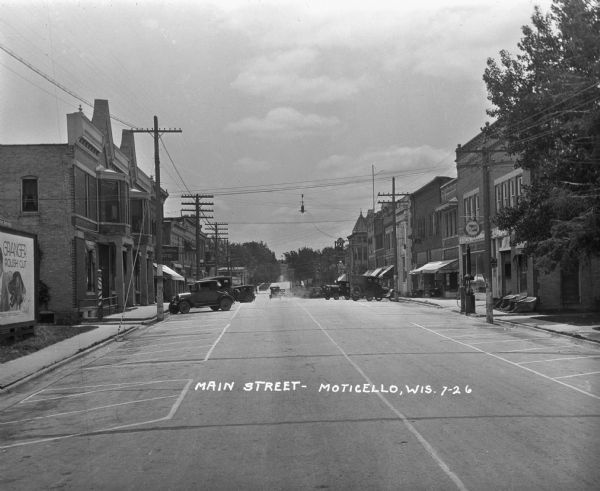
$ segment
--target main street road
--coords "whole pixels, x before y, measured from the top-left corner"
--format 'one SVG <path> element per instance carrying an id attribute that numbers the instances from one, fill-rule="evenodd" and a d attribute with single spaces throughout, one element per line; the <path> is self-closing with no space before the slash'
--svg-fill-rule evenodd
<path id="1" fill-rule="evenodd" d="M 148 327 L 0 397 L 0 489 L 11 489 L 328 489 L 600 489 L 599 442 L 600 390 L 600 351 L 595 344 L 532 330 L 485 325 L 484 321 L 417 304 L 292 298 L 272 299 L 262 295 L 253 304 L 235 304 L 230 313 L 198 309 Z"/>

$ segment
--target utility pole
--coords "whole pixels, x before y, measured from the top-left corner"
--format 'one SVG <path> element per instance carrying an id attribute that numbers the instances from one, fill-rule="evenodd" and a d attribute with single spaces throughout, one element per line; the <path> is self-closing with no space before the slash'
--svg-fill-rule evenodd
<path id="1" fill-rule="evenodd" d="M 490 198 L 489 175 L 489 169 L 491 162 L 490 156 L 491 152 L 488 146 L 488 139 L 489 125 L 487 124 L 482 130 L 484 138 L 482 148 L 473 150 L 461 150 L 460 145 L 456 153 L 471 153 L 480 154 L 482 158 L 480 167 L 482 176 L 481 186 L 483 222 L 484 242 L 484 274 L 486 289 L 486 322 L 493 325 L 493 294 L 491 281 L 492 271 L 491 242 Z M 470 268 L 470 259 L 467 267 Z"/>
<path id="2" fill-rule="evenodd" d="M 154 141 L 155 167 L 155 190 L 156 200 L 155 204 L 156 232 L 155 258 L 157 265 L 157 288 L 156 292 L 157 306 L 157 321 L 162 321 L 164 318 L 164 306 L 162 263 L 162 234 L 163 212 L 163 204 L 160 183 L 160 171 L 159 142 L 160 134 L 165 133 L 181 133 L 182 129 L 167 129 L 163 128 L 159 129 L 157 116 L 154 116 L 154 129 L 135 129 L 129 130 L 135 133 L 152 133 Z"/>
<path id="3" fill-rule="evenodd" d="M 398 291 L 399 287 L 398 280 L 398 255 L 397 238 L 396 215 L 396 196 L 397 196 L 395 184 L 395 176 L 392 179 L 392 194 L 386 193 L 378 193 L 378 196 L 384 196 L 392 198 L 393 219 L 393 229 L 392 236 L 394 256 L 393 264 L 394 268 L 393 283 L 394 281 L 394 298 L 397 302 L 398 298 Z M 398 195 L 406 196 L 410 193 L 398 193 Z"/>
<path id="4" fill-rule="evenodd" d="M 487 147 L 487 126 L 484 130 L 484 141 L 482 151 L 482 196 L 483 204 L 484 236 L 484 268 L 486 284 L 486 322 L 493 325 L 493 295 L 491 281 L 492 266 L 491 247 L 491 231 L 490 208 L 489 170 L 490 158 L 490 153 Z"/>
<path id="5" fill-rule="evenodd" d="M 214 206 L 214 202 L 201 202 L 201 200 L 214 198 L 213 195 L 187 194 L 182 196 L 183 199 L 192 199 L 195 201 L 189 202 L 182 202 L 182 206 L 193 206 L 193 209 L 182 209 L 182 212 L 192 212 L 195 219 L 195 230 L 196 252 L 195 256 L 196 274 L 196 280 L 200 279 L 201 260 L 200 249 L 200 233 L 201 229 L 200 220 L 201 217 L 206 219 L 213 218 L 212 216 L 206 216 L 205 213 L 211 213 L 215 211 L 212 209 L 205 209 L 204 206 Z"/>
<path id="6" fill-rule="evenodd" d="M 214 232 L 215 250 L 215 276 L 219 275 L 218 274 L 219 250 L 219 239 L 226 239 L 226 235 L 228 234 L 228 229 L 221 227 L 226 227 L 229 223 L 221 222 L 214 222 L 207 225 Z"/>

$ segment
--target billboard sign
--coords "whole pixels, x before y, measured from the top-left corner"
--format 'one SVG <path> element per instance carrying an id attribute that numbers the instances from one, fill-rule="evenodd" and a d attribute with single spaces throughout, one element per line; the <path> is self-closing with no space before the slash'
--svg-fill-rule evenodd
<path id="1" fill-rule="evenodd" d="M 35 244 L 35 236 L 0 227 L 0 326 L 12 324 L 33 323 L 36 318 L 36 303 Z"/>

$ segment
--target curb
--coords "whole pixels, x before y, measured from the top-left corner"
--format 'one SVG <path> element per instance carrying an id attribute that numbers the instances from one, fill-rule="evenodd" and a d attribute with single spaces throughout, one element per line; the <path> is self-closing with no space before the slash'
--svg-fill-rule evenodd
<path id="1" fill-rule="evenodd" d="M 563 331 L 559 331 L 533 324 L 514 322 L 504 318 L 495 318 L 493 323 L 500 323 L 515 327 L 522 327 L 539 330 L 554 334 L 569 336 L 573 338 L 598 344 L 600 344 L 600 340 L 590 339 L 578 333 Z M 426 305 L 443 309 L 445 309 L 457 314 L 462 315 L 460 312 L 451 308 L 449 309 L 435 303 L 424 300 L 420 300 L 404 297 L 399 297 L 397 302 L 417 303 L 421 305 Z M 467 317 L 476 318 L 485 317 L 485 314 L 475 314 Z"/>
<path id="2" fill-rule="evenodd" d="M 538 325 L 526 323 L 522 323 L 512 322 L 508 320 L 504 319 L 497 319 L 493 321 L 496 322 L 503 323 L 515 327 L 524 327 L 544 331 L 552 334 L 556 334 L 566 336 L 593 343 L 600 344 L 600 340 L 591 339 L 584 336 L 578 333 L 569 332 L 565 331 L 559 331 L 543 327 Z"/>
<path id="3" fill-rule="evenodd" d="M 65 358 L 56 361 L 40 369 L 33 373 L 24 376 L 3 386 L 0 386 L 0 394 L 4 394 L 17 387 L 36 378 L 71 362 L 93 352 L 98 349 L 114 341 L 119 338 L 136 330 L 156 323 L 156 316 L 140 323 L 136 324 L 103 340 L 97 342 L 87 347 L 82 349 L 76 353 Z"/>

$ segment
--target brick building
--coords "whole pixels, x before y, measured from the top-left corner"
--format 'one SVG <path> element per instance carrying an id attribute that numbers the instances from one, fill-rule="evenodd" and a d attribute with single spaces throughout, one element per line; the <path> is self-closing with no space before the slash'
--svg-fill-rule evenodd
<path id="1" fill-rule="evenodd" d="M 64 144 L 0 145 L 0 159 L 3 177 L 0 181 L 0 215 L 5 216 L 18 229 L 37 234 L 41 253 L 40 278 L 49 288 L 48 312 L 58 323 L 75 322 L 81 318 L 95 315 L 100 290 L 105 304 L 120 310 L 129 305 L 155 303 L 152 260 L 154 252 L 154 188 L 152 180 L 137 167 L 134 139 L 131 131 L 124 130 L 120 149 L 113 142 L 108 100 L 96 100 L 91 122 L 81 111 L 67 115 L 68 141 Z M 166 192 L 160 198 L 166 199 Z"/>
<path id="2" fill-rule="evenodd" d="M 410 211 L 410 203 L 411 201 L 409 196 L 404 196 L 397 201 L 396 220 L 396 233 L 398 258 L 397 262 L 398 266 L 398 293 L 407 297 L 411 292 L 411 284 L 409 272 L 412 268 L 412 241 L 410 238 L 412 234 Z"/>
<path id="3" fill-rule="evenodd" d="M 353 228 L 351 235 L 347 236 L 348 240 L 346 266 L 346 271 L 351 281 L 354 276 L 363 274 L 368 268 L 368 229 L 367 218 L 361 212 Z"/>
<path id="4" fill-rule="evenodd" d="M 491 156 L 489 164 L 489 197 L 490 221 L 501 208 L 514 206 L 525 191 L 524 187 L 536 178 L 529 171 L 515 167 L 515 158 L 502 151 L 502 142 L 480 133 L 467 143 L 457 148 L 457 183 L 456 194 L 458 199 L 460 262 L 461 272 L 465 271 L 467 244 L 471 253 L 471 269 L 477 280 L 476 285 L 483 292 L 484 253 L 483 212 L 482 192 L 483 186 L 482 167 L 483 149 L 487 150 Z M 565 309 L 584 310 L 598 308 L 600 296 L 600 258 L 581 258 L 577 266 L 567 270 L 558 266 L 552 273 L 544 273 L 535 268 L 533 258 L 524 255 L 524 244 L 513 244 L 509 233 L 492 226 L 491 231 L 491 275 L 490 282 L 493 296 L 497 298 L 510 294 L 525 294 L 538 299 L 538 308 L 542 310 Z"/>
<path id="5" fill-rule="evenodd" d="M 411 291 L 418 294 L 428 294 L 434 290 L 439 290 L 440 295 L 444 293 L 446 281 L 444 274 L 457 270 L 456 261 L 449 260 L 443 261 L 443 251 L 441 217 L 440 205 L 442 205 L 442 196 L 441 187 L 453 179 L 445 176 L 438 176 L 411 194 L 412 261 L 415 268 L 410 271 L 412 280 Z"/>

